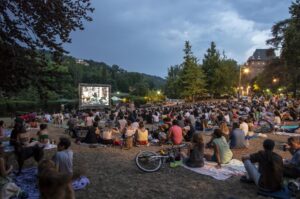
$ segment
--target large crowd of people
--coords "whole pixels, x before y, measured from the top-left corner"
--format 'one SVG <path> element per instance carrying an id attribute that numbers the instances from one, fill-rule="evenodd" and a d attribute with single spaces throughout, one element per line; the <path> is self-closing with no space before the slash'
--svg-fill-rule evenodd
<path id="1" fill-rule="evenodd" d="M 298 123 L 300 108 L 299 102 L 293 99 L 274 97 L 268 101 L 262 98 L 255 98 L 250 101 L 236 101 L 232 100 L 222 101 L 211 101 L 192 104 L 185 104 L 167 107 L 161 106 L 154 106 L 146 108 L 131 108 L 121 107 L 112 109 L 88 111 L 88 112 L 74 110 L 66 113 L 43 114 L 39 116 L 35 114 L 25 117 L 17 117 L 10 138 L 10 144 L 15 147 L 15 155 L 26 159 L 27 155 L 31 155 L 40 162 L 39 171 L 39 186 L 42 198 L 50 198 L 54 196 L 59 199 L 58 194 L 66 196 L 60 198 L 74 198 L 74 194 L 70 186 L 73 173 L 73 153 L 70 149 L 71 142 L 69 138 L 63 138 L 59 140 L 57 151 L 52 160 L 42 160 L 43 148 L 52 141 L 47 129 L 47 123 L 52 123 L 57 127 L 63 127 L 65 123 L 75 143 L 99 144 L 113 146 L 119 146 L 123 149 L 129 150 L 133 147 L 166 144 L 179 145 L 183 143 L 190 143 L 188 153 L 182 153 L 183 162 L 191 167 L 202 167 L 204 163 L 204 158 L 208 161 L 213 161 L 217 163 L 217 168 L 229 162 L 233 157 L 232 149 L 240 149 L 249 147 L 249 139 L 258 136 L 264 137 L 261 121 L 267 123 L 272 130 L 293 121 L 297 125 L 292 129 L 288 129 L 288 133 L 300 133 L 300 129 Z M 280 155 L 273 152 L 275 142 L 267 138 L 263 144 L 263 150 L 242 158 L 248 175 L 241 177 L 241 182 L 253 182 L 262 189 L 269 191 L 275 191 L 281 188 L 283 176 L 291 178 L 300 177 L 300 137 L 292 137 L 287 140 L 284 150 L 289 150 L 292 155 L 292 159 L 283 161 Z M 35 137 L 30 137 L 23 122 L 27 120 L 27 125 L 33 128 L 37 126 L 35 121 L 42 121 Z M 5 162 L 0 153 L 0 174 L 4 179 L 12 169 L 4 166 Z M 205 144 L 203 134 L 211 132 L 211 140 Z M 3 124 L 0 120 L 0 140 L 4 135 Z M 204 152 L 209 148 L 213 151 L 212 156 Z M 258 169 L 254 166 L 255 162 L 259 165 Z M 87 133 L 82 137 L 82 131 Z M 59 183 L 55 184 L 56 179 Z"/>

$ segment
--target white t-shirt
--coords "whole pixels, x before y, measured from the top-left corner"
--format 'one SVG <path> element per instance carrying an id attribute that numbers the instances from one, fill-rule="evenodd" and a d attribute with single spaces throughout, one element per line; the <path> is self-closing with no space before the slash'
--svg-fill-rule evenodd
<path id="1" fill-rule="evenodd" d="M 227 114 L 224 116 L 226 123 L 230 124 L 228 123 L 230 123 L 230 118 L 229 114 Z"/>
<path id="2" fill-rule="evenodd" d="M 138 129 L 139 125 L 139 123 L 137 122 L 133 122 L 131 126 L 135 129 Z"/>
<path id="3" fill-rule="evenodd" d="M 127 130 L 126 128 L 125 137 L 129 137 L 133 136 L 136 132 L 136 129 L 130 128 L 128 128 Z"/>
<path id="4" fill-rule="evenodd" d="M 274 122 L 276 125 L 280 125 L 281 124 L 281 120 L 279 116 L 275 116 L 274 118 Z"/>
<path id="5" fill-rule="evenodd" d="M 159 116 L 156 115 L 152 115 L 153 121 L 153 122 L 158 123 L 159 121 Z"/>
<path id="6" fill-rule="evenodd" d="M 248 134 L 249 128 L 247 123 L 243 122 L 240 124 L 240 129 L 244 131 L 243 132 L 245 133 L 246 136 Z"/>

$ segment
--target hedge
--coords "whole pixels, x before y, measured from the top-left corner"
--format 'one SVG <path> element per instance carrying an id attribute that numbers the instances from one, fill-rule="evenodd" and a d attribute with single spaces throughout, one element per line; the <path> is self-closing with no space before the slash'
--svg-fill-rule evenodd
<path id="1" fill-rule="evenodd" d="M 13 114 L 19 114 L 31 112 L 49 111 L 50 112 L 60 111 L 61 109 L 61 104 L 65 104 L 65 109 L 70 109 L 79 107 L 78 106 L 78 101 L 76 100 L 61 100 L 49 101 L 45 104 L 35 101 L 14 100 L 0 100 L 0 116 L 10 116 Z"/>

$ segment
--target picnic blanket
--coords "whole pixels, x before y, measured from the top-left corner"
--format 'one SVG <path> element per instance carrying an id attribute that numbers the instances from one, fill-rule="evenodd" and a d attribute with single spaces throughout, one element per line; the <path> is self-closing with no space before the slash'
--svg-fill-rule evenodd
<path id="1" fill-rule="evenodd" d="M 14 147 L 9 144 L 9 141 L 4 141 L 5 142 L 2 142 L 3 147 L 4 145 L 4 151 L 7 152 L 12 152 L 14 151 Z M 51 144 L 47 144 L 44 149 L 45 150 L 47 150 L 57 148 L 57 145 Z"/>
<path id="2" fill-rule="evenodd" d="M 11 135 L 12 129 L 4 129 L 4 134 L 6 138 L 9 138 Z"/>
<path id="3" fill-rule="evenodd" d="M 40 194 L 38 188 L 37 180 L 37 176 L 38 172 L 37 167 L 33 167 L 31 168 L 23 169 L 21 174 L 19 176 L 15 175 L 13 175 L 12 179 L 21 189 L 21 190 L 26 192 L 27 194 L 28 192 L 29 199 L 39 199 Z M 80 190 L 86 187 L 90 182 L 88 178 L 84 176 L 81 176 L 81 177 L 77 179 L 72 182 L 72 186 L 75 191 Z"/>
<path id="4" fill-rule="evenodd" d="M 200 168 L 192 168 L 185 165 L 183 165 L 183 167 L 199 174 L 210 176 L 217 180 L 226 180 L 233 176 L 240 176 L 245 175 L 246 171 L 242 162 L 238 160 L 234 159 L 233 159 L 227 164 L 223 164 L 221 169 L 218 169 L 214 167 L 218 164 L 214 162 L 210 162 L 206 161 L 204 166 Z"/>
<path id="5" fill-rule="evenodd" d="M 278 135 L 282 135 L 287 136 L 296 137 L 300 136 L 300 134 L 296 133 L 292 133 L 282 132 L 274 132 L 274 134 Z"/>
<path id="6" fill-rule="evenodd" d="M 13 176 L 13 180 L 16 184 L 16 185 L 20 187 L 22 191 L 25 191 L 28 195 L 30 199 L 39 199 L 40 194 L 39 193 L 37 182 L 37 168 L 35 167 L 32 168 L 24 169 L 23 168 L 22 172 L 19 176 L 15 175 Z"/>

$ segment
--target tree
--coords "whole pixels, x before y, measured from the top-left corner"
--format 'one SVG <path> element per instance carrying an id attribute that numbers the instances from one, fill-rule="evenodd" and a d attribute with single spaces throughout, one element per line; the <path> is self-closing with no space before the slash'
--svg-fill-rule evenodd
<path id="1" fill-rule="evenodd" d="M 291 81 L 289 81 L 289 70 L 286 66 L 281 58 L 275 58 L 277 59 L 273 59 L 268 65 L 267 64 L 263 72 L 256 77 L 256 81 L 255 82 L 261 90 L 260 91 L 264 90 L 265 89 L 270 89 L 274 92 L 278 91 L 278 88 L 283 87 L 291 87 Z M 273 82 L 274 77 L 275 78 L 279 80 L 278 82 Z"/>
<path id="2" fill-rule="evenodd" d="M 47 65 L 45 54 L 39 51 L 46 49 L 53 55 L 53 60 L 58 63 L 61 61 L 61 55 L 66 52 L 63 48 L 63 43 L 71 42 L 70 36 L 70 32 L 78 29 L 83 30 L 83 21 L 91 21 L 92 19 L 87 14 L 93 11 L 89 0 L 45 0 L 41 1 L 31 0 L 2 0 L 0 7 L 0 63 L 2 71 L 0 77 L 0 88 L 5 91 L 18 90 L 28 86 L 35 81 L 41 79 L 36 77 L 41 75 Z M 42 84 L 46 82 L 42 81 L 37 84 Z"/>
<path id="3" fill-rule="evenodd" d="M 202 71 L 197 62 L 197 58 L 193 55 L 189 41 L 185 41 L 184 56 L 184 61 L 182 65 L 182 70 L 180 74 L 181 94 L 182 97 L 191 99 L 193 102 L 197 96 L 201 95 L 205 91 L 204 86 L 205 86 L 204 75 Z"/>
<path id="4" fill-rule="evenodd" d="M 295 0 L 289 8 L 289 12 L 291 16 L 289 19 L 286 19 L 275 24 L 272 28 L 272 33 L 273 37 L 266 42 L 276 48 L 281 50 L 281 54 L 280 56 L 285 66 L 286 64 L 288 74 L 288 78 L 291 83 L 291 87 L 290 87 L 293 92 L 295 97 L 296 97 L 298 86 L 299 88 L 300 74 L 300 69 L 299 71 L 300 63 L 300 0 Z"/>
<path id="5" fill-rule="evenodd" d="M 164 89 L 165 91 L 166 96 L 170 98 L 176 99 L 180 97 L 180 91 L 179 76 L 181 72 L 181 68 L 182 69 L 180 65 L 176 65 L 174 66 L 170 66 L 168 69 L 168 75 L 166 78 L 166 84 Z"/>
<path id="6" fill-rule="evenodd" d="M 215 93 L 220 95 L 223 94 L 233 94 L 234 92 L 234 87 L 236 87 L 238 81 L 239 73 L 239 69 L 236 61 L 232 59 L 227 59 L 225 55 L 224 58 L 220 61 L 220 65 L 215 71 L 214 77 L 215 77 L 213 84 L 215 89 L 214 91 Z"/>
<path id="7" fill-rule="evenodd" d="M 211 45 L 209 49 L 207 49 L 207 53 L 204 56 L 202 68 L 204 73 L 206 77 L 206 88 L 211 94 L 215 94 L 218 89 L 216 83 L 215 85 L 216 76 L 216 72 L 219 67 L 220 69 L 220 54 L 217 50 L 216 48 L 216 44 L 213 42 L 211 42 Z"/>

